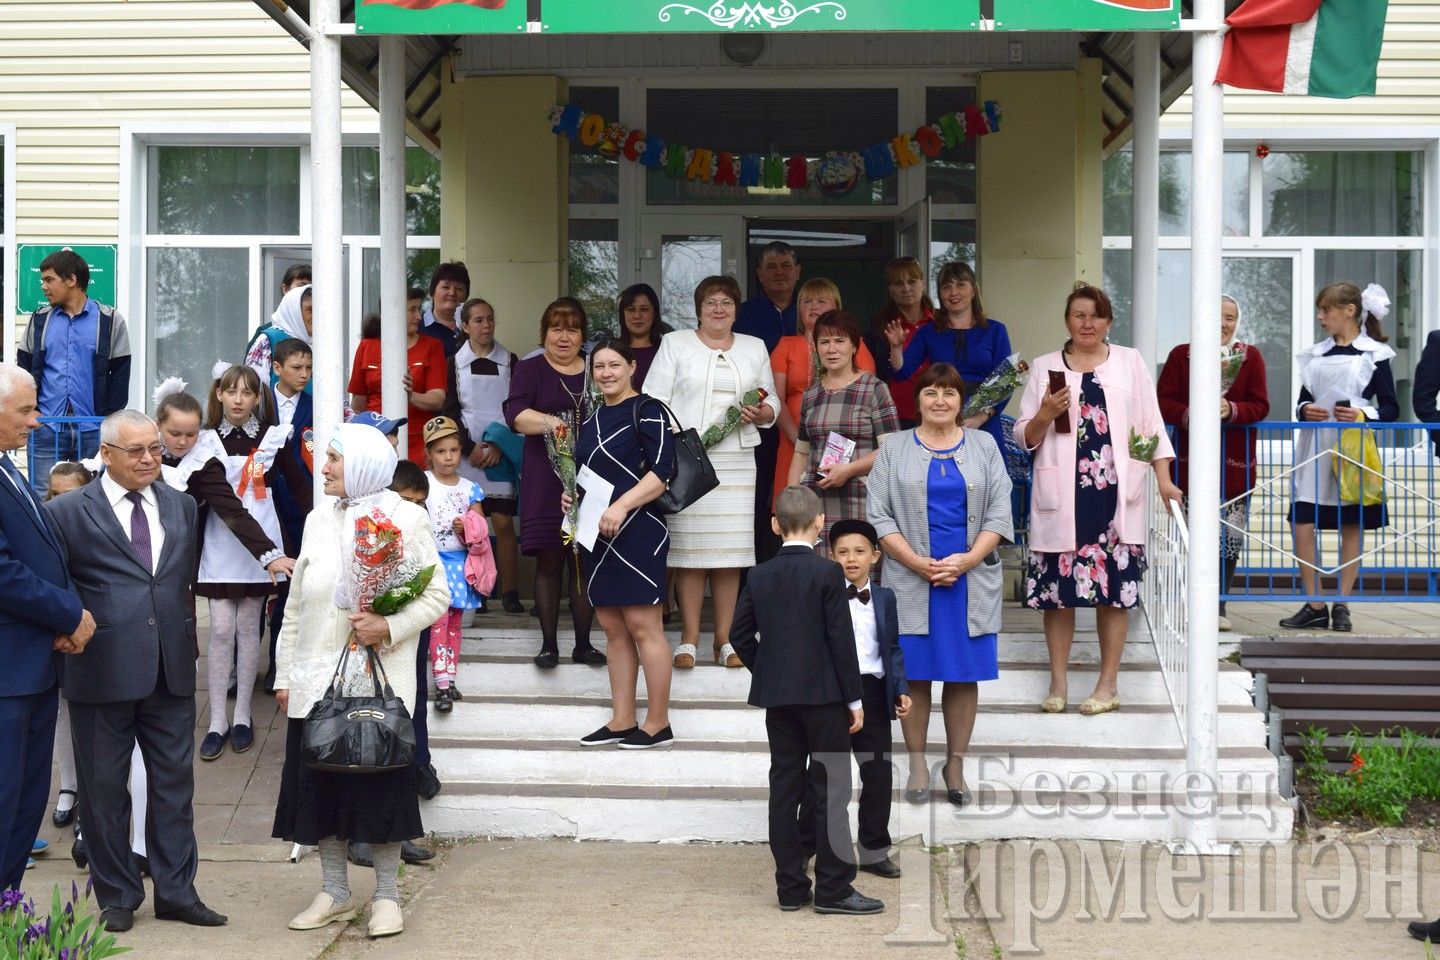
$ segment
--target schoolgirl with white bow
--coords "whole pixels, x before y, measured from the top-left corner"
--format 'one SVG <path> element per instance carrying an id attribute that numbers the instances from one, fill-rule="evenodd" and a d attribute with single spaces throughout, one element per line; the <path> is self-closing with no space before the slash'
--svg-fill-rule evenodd
<path id="1" fill-rule="evenodd" d="M 1373 283 L 1362 291 L 1355 283 L 1341 282 L 1325 286 L 1316 298 L 1317 320 L 1329 338 L 1297 354 L 1302 387 L 1295 412 L 1298 421 L 1317 423 L 1394 422 L 1400 413 L 1391 361 L 1397 354 L 1388 344 L 1380 322 L 1389 314 L 1390 300 L 1383 288 Z M 1353 629 L 1348 605 L 1342 600 L 1352 592 L 1358 575 L 1363 532 L 1388 526 L 1385 504 L 1358 502 L 1342 497 L 1336 451 L 1341 441 L 1341 429 L 1309 429 L 1298 430 L 1291 486 L 1293 503 L 1289 514 L 1304 592 L 1313 596 L 1319 594 L 1319 576 L 1316 567 L 1316 530 L 1340 531 L 1339 601 L 1328 609 L 1324 603 L 1308 603 L 1279 625 L 1288 628 L 1325 628 L 1347 633 Z M 1382 483 L 1380 477 L 1365 477 L 1362 490 Z"/>

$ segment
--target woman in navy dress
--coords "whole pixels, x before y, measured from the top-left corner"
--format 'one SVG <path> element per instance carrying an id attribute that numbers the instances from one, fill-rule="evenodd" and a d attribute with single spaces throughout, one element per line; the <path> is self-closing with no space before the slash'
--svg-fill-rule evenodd
<path id="1" fill-rule="evenodd" d="M 617 743 L 623 749 L 642 749 L 674 742 L 667 715 L 672 658 L 661 620 L 669 537 L 663 516 L 651 505 L 665 490 L 676 470 L 672 428 L 666 407 L 635 391 L 636 357 L 631 345 L 617 339 L 600 343 L 590 355 L 591 374 L 604 402 L 581 428 L 576 449 L 576 461 L 613 485 L 610 504 L 599 521 L 600 533 L 593 550 L 582 551 L 582 564 L 588 597 L 606 633 L 613 707 L 611 720 L 579 741 L 587 746 Z M 645 672 L 648 706 L 645 722 L 637 725 L 636 686 L 641 665 Z"/>
<path id="2" fill-rule="evenodd" d="M 886 331 L 895 380 L 911 378 L 928 363 L 945 362 L 959 370 L 967 397 L 1013 352 L 1005 324 L 986 316 L 981 300 L 978 283 L 971 267 L 964 262 L 952 261 L 941 268 L 937 280 L 940 304 L 934 321 L 915 330 L 907 345 L 904 325 L 898 320 L 892 321 Z M 968 428 L 985 430 L 996 442 L 998 448 L 1005 449 L 1001 414 L 1008 402 L 1008 396 L 995 407 L 964 419 L 963 425 Z"/>

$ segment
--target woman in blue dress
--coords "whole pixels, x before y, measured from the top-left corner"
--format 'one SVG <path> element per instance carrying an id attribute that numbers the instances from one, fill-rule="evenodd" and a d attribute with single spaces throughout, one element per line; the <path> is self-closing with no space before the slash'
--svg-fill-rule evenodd
<path id="1" fill-rule="evenodd" d="M 958 806 L 969 802 L 962 769 L 978 709 L 978 681 L 998 679 L 997 648 L 1003 571 L 995 551 L 1002 540 L 1014 539 L 1010 507 L 1011 484 L 1000 450 L 987 432 L 962 427 L 963 390 L 959 372 L 946 362 L 929 366 L 915 382 L 919 425 L 912 431 L 894 434 L 882 445 L 868 479 L 867 511 L 887 556 L 885 582 L 896 593 L 901 643 L 914 707 L 901 724 L 911 763 L 905 799 L 922 804 L 929 794 L 929 773 L 925 757 L 931 698 L 931 681 L 941 681 L 947 753 L 942 775 L 949 802 Z"/>
<path id="2" fill-rule="evenodd" d="M 621 340 L 601 342 L 590 354 L 591 374 L 604 402 L 581 427 L 576 447 L 576 461 L 613 485 L 610 504 L 599 521 L 600 533 L 593 550 L 582 551 L 582 568 L 588 597 L 605 632 L 613 703 L 611 720 L 579 741 L 587 747 L 615 743 L 623 749 L 642 749 L 674 742 L 668 718 L 671 655 L 661 617 L 669 539 L 664 517 L 650 505 L 664 492 L 676 469 L 671 423 L 666 406 L 635 391 L 636 358 L 631 347 Z M 644 724 L 636 722 L 636 683 L 642 665 L 646 679 L 648 706 Z"/>
<path id="3" fill-rule="evenodd" d="M 934 321 L 915 330 L 907 345 L 905 327 L 896 319 L 885 330 L 895 379 L 902 380 L 913 376 L 928 363 L 948 363 L 959 371 L 966 396 L 984 381 L 1013 352 L 1005 324 L 986 315 L 982 304 L 979 286 L 972 268 L 964 262 L 952 261 L 944 265 L 938 274 L 937 285 L 940 301 Z M 1001 414 L 1009 400 L 1008 396 L 995 407 L 964 419 L 964 427 L 984 430 L 1004 449 Z"/>

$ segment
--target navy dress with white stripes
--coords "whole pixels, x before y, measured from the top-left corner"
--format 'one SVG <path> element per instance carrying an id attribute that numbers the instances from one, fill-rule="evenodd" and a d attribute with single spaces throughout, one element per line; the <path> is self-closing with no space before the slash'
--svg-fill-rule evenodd
<path id="1" fill-rule="evenodd" d="M 581 427 L 576 450 L 576 459 L 614 486 L 612 503 L 630 491 L 651 470 L 668 483 L 675 473 L 675 455 L 670 420 L 662 405 L 641 394 L 613 406 L 603 406 Z M 587 593 L 593 607 L 614 607 L 661 604 L 664 591 L 669 537 L 664 517 L 648 505 L 629 513 L 613 541 L 600 536 L 593 551 L 581 551 Z M 635 404 L 642 402 L 639 437 L 634 428 Z"/>

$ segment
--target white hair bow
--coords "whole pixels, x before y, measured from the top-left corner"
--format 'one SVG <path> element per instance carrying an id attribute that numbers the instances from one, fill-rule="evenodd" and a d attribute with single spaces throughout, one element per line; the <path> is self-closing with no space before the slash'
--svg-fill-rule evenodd
<path id="1" fill-rule="evenodd" d="M 1381 321 L 1388 315 L 1391 305 L 1391 301 L 1385 289 L 1378 284 L 1370 283 L 1361 294 L 1361 304 L 1366 313 Z"/>
<path id="2" fill-rule="evenodd" d="M 234 365 L 228 361 L 222 359 L 216 361 L 212 368 L 212 379 L 219 380 L 230 367 Z"/>
<path id="3" fill-rule="evenodd" d="M 169 377 L 162 381 L 155 389 L 152 395 L 152 403 L 157 406 L 167 397 L 171 395 L 184 392 L 188 386 L 187 382 L 179 377 Z"/>

